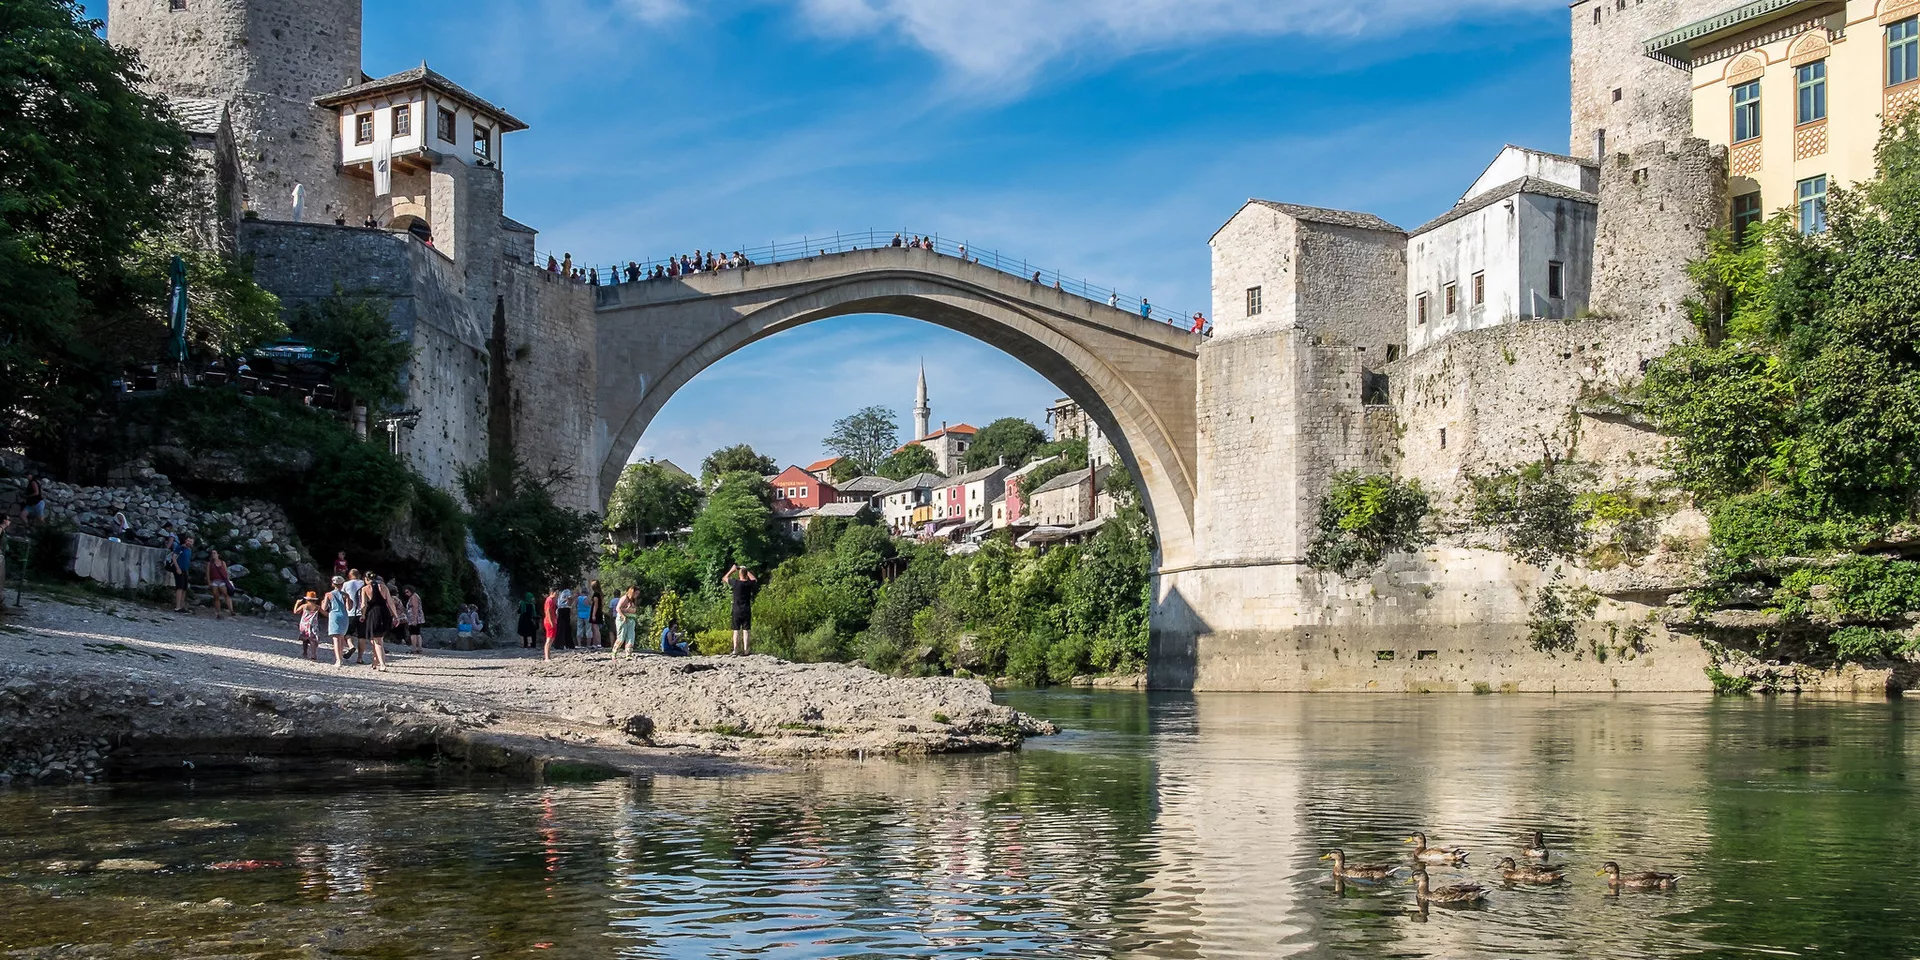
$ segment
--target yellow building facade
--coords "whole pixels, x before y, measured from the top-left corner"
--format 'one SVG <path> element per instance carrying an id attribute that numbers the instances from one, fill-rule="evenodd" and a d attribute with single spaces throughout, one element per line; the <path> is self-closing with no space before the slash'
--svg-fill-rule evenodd
<path id="1" fill-rule="evenodd" d="M 1783 209 L 1792 212 L 1804 232 L 1824 230 L 1826 195 L 1830 189 L 1848 186 L 1874 175 L 1874 152 L 1884 117 L 1895 116 L 1920 100 L 1920 0 L 1753 0 L 1646 41 L 1646 54 L 1691 71 L 1694 136 L 1728 147 L 1732 222 L 1737 230 Z"/>

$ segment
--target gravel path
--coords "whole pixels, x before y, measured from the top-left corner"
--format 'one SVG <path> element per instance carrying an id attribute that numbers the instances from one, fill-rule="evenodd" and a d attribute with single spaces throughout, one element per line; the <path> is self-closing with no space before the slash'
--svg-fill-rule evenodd
<path id="1" fill-rule="evenodd" d="M 290 617 L 217 620 L 175 614 L 137 603 L 82 594 L 28 595 L 25 606 L 0 617 L 0 678 L 33 678 L 34 689 L 17 680 L 7 684 L 17 706 L 31 695 L 42 716 L 49 710 L 42 688 L 131 690 L 142 683 L 177 691 L 183 702 L 295 701 L 381 715 L 424 714 L 502 738 L 534 739 L 628 769 L 705 756 L 759 760 L 929 753 L 1013 748 L 1023 736 L 1053 732 L 1052 726 L 994 703 L 984 683 L 951 678 L 898 679 L 846 664 L 790 664 L 767 656 L 671 658 L 647 654 L 616 663 L 604 650 L 557 652 L 552 663 L 519 649 L 468 652 L 389 653 L 390 670 L 380 673 L 367 666 L 334 667 L 325 648 L 321 664 L 302 659 Z M 166 719 L 170 736 L 193 736 L 187 714 Z M 9 715 L 0 696 L 0 725 Z M 167 697 L 150 698 L 158 711 Z"/>

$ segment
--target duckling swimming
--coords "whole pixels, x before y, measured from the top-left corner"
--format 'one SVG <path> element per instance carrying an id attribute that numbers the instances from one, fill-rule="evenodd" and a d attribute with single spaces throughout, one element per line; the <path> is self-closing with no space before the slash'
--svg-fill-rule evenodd
<path id="1" fill-rule="evenodd" d="M 1618 864 L 1612 861 L 1606 861 L 1598 875 L 1606 877 L 1609 886 L 1619 889 L 1640 890 L 1671 890 L 1676 888 L 1679 875 L 1652 871 L 1646 871 L 1623 874 Z"/>
<path id="2" fill-rule="evenodd" d="M 1544 839 L 1543 833 L 1536 829 L 1532 834 L 1532 842 L 1523 852 L 1526 858 L 1543 861 L 1549 859 L 1549 852 Z"/>
<path id="3" fill-rule="evenodd" d="M 1332 872 L 1334 877 L 1355 880 L 1387 880 L 1400 866 L 1396 864 L 1347 864 L 1342 850 L 1336 849 L 1320 857 L 1321 860 L 1332 860 L 1333 864 Z"/>
<path id="4" fill-rule="evenodd" d="M 1564 879 L 1565 872 L 1563 868 L 1532 864 L 1518 865 L 1512 857 L 1501 859 L 1497 867 L 1503 879 L 1513 883 L 1552 884 L 1560 882 Z"/>
<path id="5" fill-rule="evenodd" d="M 1469 855 L 1467 851 L 1460 847 L 1442 848 L 1431 848 L 1427 846 L 1428 841 L 1425 833 L 1415 833 L 1404 841 L 1417 844 L 1412 858 L 1417 862 L 1449 865 L 1465 864 Z"/>
<path id="6" fill-rule="evenodd" d="M 1436 888 L 1430 887 L 1429 878 L 1424 869 L 1416 869 L 1410 882 L 1415 883 L 1418 902 L 1423 903 L 1437 903 L 1445 905 L 1462 905 L 1478 903 L 1484 900 L 1487 892 L 1486 888 L 1476 883 L 1454 884 Z"/>

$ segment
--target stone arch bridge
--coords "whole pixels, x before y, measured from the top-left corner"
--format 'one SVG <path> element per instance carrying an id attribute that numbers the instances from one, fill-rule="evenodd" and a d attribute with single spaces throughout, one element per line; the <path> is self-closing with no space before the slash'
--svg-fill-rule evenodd
<path id="1" fill-rule="evenodd" d="M 878 247 L 723 271 L 605 286 L 596 290 L 600 489 L 609 493 L 646 428 L 674 393 L 713 363 L 752 343 L 812 321 L 850 314 L 890 314 L 937 324 L 989 343 L 1024 363 L 1082 405 L 1108 435 L 1138 483 L 1158 532 L 1161 565 L 1189 564 L 1194 556 L 1197 358 L 1202 336 L 977 263 L 925 249 Z"/>

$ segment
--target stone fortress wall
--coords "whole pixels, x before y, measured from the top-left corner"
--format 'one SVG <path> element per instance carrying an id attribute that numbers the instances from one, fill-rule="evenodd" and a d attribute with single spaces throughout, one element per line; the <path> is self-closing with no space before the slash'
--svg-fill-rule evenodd
<path id="1" fill-rule="evenodd" d="M 362 0 L 192 0 L 179 10 L 168 0 L 112 0 L 108 40 L 140 53 L 153 88 L 167 96 L 225 103 L 249 216 L 223 209 L 260 285 L 280 296 L 289 311 L 338 293 L 383 301 L 397 337 L 413 345 L 415 357 L 404 375 L 408 407 L 420 411 L 418 424 L 401 432 L 401 451 L 431 484 L 458 494 L 458 472 L 488 456 L 494 407 L 511 411 L 500 426 L 515 441 L 515 454 L 539 472 L 554 467 L 573 479 L 556 492 L 563 503 L 582 510 L 601 506 L 592 441 L 596 351 L 591 296 L 532 268 L 533 232 L 503 216 L 504 178 L 498 167 L 443 161 L 428 171 L 395 170 L 392 197 L 375 200 L 370 179 L 341 171 L 338 113 L 312 105 L 316 98 L 361 83 Z M 375 208 L 414 213 L 432 225 L 432 246 L 402 232 L 357 226 Z M 508 345 L 502 384 L 493 378 L 495 340 Z M 294 183 L 304 185 L 304 223 L 292 223 Z M 496 304 L 504 308 L 502 331 L 493 329 Z M 495 391 L 511 391 L 511 403 L 494 404 Z"/>
<path id="2" fill-rule="evenodd" d="M 1590 310 L 1565 319 L 1526 320 L 1436 337 L 1390 362 L 1376 351 L 1405 340 L 1413 323 L 1402 276 L 1391 334 L 1370 305 L 1393 281 L 1352 258 L 1304 259 L 1299 237 L 1326 229 L 1287 214 L 1290 205 L 1251 203 L 1214 237 L 1215 337 L 1200 350 L 1198 562 L 1156 576 L 1152 686 L 1247 690 L 1706 690 L 1708 653 L 1692 638 L 1668 634 L 1656 617 L 1676 586 L 1670 571 L 1563 567 L 1572 585 L 1587 585 L 1604 597 L 1593 622 L 1582 624 L 1576 653 L 1553 656 L 1532 650 L 1526 638 L 1532 600 L 1550 573 L 1456 536 L 1415 554 L 1399 554 L 1368 578 L 1351 581 L 1306 566 L 1319 505 L 1337 472 L 1355 469 L 1419 480 L 1441 512 L 1458 510 L 1470 476 L 1569 454 L 1601 467 L 1603 481 L 1650 479 L 1663 447 L 1658 437 L 1625 417 L 1582 410 L 1584 401 L 1637 379 L 1644 364 L 1693 332 L 1681 304 L 1692 290 L 1684 269 L 1726 217 L 1725 152 L 1692 138 L 1687 75 L 1642 55 L 1644 39 L 1730 6 L 1728 0 L 1583 0 L 1573 4 L 1571 154 L 1597 158 L 1599 202 L 1591 233 L 1575 239 L 1593 247 Z M 1373 232 L 1380 251 L 1405 253 L 1406 235 L 1389 229 Z M 1262 286 L 1263 316 L 1246 316 L 1245 288 Z M 1366 390 L 1376 372 L 1386 375 L 1386 399 Z"/>
<path id="3" fill-rule="evenodd" d="M 241 225 L 241 254 L 252 259 L 255 281 L 276 293 L 291 312 L 338 294 L 383 302 L 396 336 L 412 345 L 415 359 L 404 374 L 407 407 L 420 410 L 419 424 L 401 433 L 401 451 L 428 482 L 448 491 L 456 490 L 459 470 L 486 457 L 488 335 L 471 309 L 452 260 L 405 234 L 357 227 L 251 220 Z"/>

